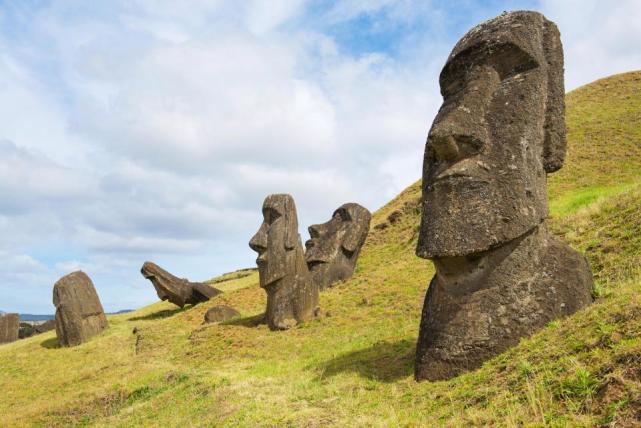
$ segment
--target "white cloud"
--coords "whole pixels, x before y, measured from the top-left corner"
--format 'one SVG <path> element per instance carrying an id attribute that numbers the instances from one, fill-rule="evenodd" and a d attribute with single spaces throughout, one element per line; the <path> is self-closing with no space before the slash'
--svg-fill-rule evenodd
<path id="1" fill-rule="evenodd" d="M 564 47 L 565 61 L 566 89 L 570 90 L 599 78 L 618 73 L 641 69 L 641 48 L 639 44 L 641 37 L 641 2 L 634 0 L 623 0 L 607 3 L 596 0 L 568 0 L 562 1 L 542 0 L 542 12 L 559 26 Z"/>
<path id="2" fill-rule="evenodd" d="M 154 292 L 137 271 L 144 260 L 152 259 L 178 275 L 198 279 L 253 264 L 255 256 L 246 243 L 260 223 L 260 206 L 267 193 L 291 192 L 298 204 L 300 233 L 305 237 L 307 225 L 326 220 L 337 206 L 350 200 L 375 209 L 420 176 L 425 135 L 440 103 L 437 75 L 454 42 L 479 17 L 500 13 L 502 4 L 491 10 L 464 1 L 467 22 L 456 12 L 434 2 L 381 0 L 361 2 L 340 2 L 324 7 L 304 1 L 197 1 L 187 7 L 177 2 L 140 0 L 133 2 L 53 2 L 41 7 L 8 6 L 0 16 L 0 141 L 0 254 L 18 257 L 0 266 L 0 300 L 15 308 L 50 308 L 49 296 L 37 294 L 64 273 L 80 268 L 90 273 L 108 310 L 137 306 L 155 300 Z M 581 7 L 545 2 L 546 13 L 559 24 L 564 35 L 569 86 L 636 64 L 639 53 L 635 2 L 621 2 L 604 13 L 601 5 Z"/>

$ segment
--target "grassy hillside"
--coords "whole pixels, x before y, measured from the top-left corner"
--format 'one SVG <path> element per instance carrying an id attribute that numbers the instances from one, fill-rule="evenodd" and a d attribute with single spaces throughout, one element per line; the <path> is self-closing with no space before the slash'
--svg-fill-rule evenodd
<path id="1" fill-rule="evenodd" d="M 597 277 L 597 303 L 567 319 L 556 321 L 539 333 L 485 364 L 482 368 L 449 381 L 416 384 L 412 379 L 414 349 L 423 297 L 433 269 L 430 263 L 414 256 L 419 215 L 420 183 L 415 183 L 374 214 L 371 232 L 362 253 L 354 278 L 321 294 L 322 316 L 317 320 L 287 332 L 272 332 L 257 323 L 266 301 L 255 271 L 240 271 L 215 280 L 215 286 L 229 291 L 214 301 L 182 310 L 163 302 L 126 314 L 109 317 L 110 330 L 78 348 L 59 349 L 53 332 L 0 347 L 0 426 L 51 426 L 71 424 L 105 426 L 439 426 L 497 425 L 502 426 L 591 426 L 602 424 L 625 426 L 641 423 L 641 184 L 641 71 L 604 79 L 567 94 L 569 150 L 566 167 L 550 178 L 552 230 L 587 255 Z M 223 303 L 236 307 L 243 317 L 220 325 L 201 325 L 207 308 Z"/>

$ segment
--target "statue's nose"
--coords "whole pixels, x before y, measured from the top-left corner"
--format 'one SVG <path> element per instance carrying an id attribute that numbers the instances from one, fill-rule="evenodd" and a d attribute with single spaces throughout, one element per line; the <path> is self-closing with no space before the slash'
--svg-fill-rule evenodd
<path id="1" fill-rule="evenodd" d="M 442 161 L 452 161 L 456 160 L 459 156 L 459 148 L 456 141 L 452 135 L 439 136 L 435 135 L 430 135 L 428 140 L 428 144 L 433 148 L 437 160 Z"/>
<path id="2" fill-rule="evenodd" d="M 256 252 L 261 254 L 267 250 L 267 235 L 264 223 L 254 236 L 250 239 L 249 244 L 250 248 Z"/>
<path id="3" fill-rule="evenodd" d="M 308 231 L 310 235 L 311 238 L 318 238 L 320 235 L 320 225 L 312 225 L 308 227 Z"/>
<path id="4" fill-rule="evenodd" d="M 487 140 L 487 131 L 482 108 L 477 105 L 478 101 L 474 93 L 468 94 L 446 101 L 439 111 L 428 137 L 428 147 L 432 148 L 437 161 L 451 163 L 478 154 L 483 148 Z"/>

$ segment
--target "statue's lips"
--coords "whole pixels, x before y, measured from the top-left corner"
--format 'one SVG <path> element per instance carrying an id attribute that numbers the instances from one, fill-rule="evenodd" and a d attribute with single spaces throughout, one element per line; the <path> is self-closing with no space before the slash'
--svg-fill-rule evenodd
<path id="1" fill-rule="evenodd" d="M 450 166 L 443 171 L 439 172 L 431 181 L 429 185 L 430 188 L 437 183 L 451 181 L 455 181 L 488 182 L 487 172 L 479 168 L 479 163 L 474 161 L 471 159 L 464 159 Z"/>

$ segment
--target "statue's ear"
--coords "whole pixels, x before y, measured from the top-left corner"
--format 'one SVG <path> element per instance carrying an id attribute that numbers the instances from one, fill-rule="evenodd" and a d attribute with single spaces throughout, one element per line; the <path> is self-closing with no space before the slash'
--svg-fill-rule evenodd
<path id="1" fill-rule="evenodd" d="M 543 28 L 543 50 L 547 65 L 547 99 L 545 116 L 543 158 L 543 165 L 546 172 L 551 173 L 561 168 L 564 162 L 566 147 L 565 104 L 563 50 L 559 30 L 553 22 L 544 19 Z"/>
<path id="2" fill-rule="evenodd" d="M 288 251 L 294 249 L 299 241 L 298 225 L 296 207 L 293 199 L 290 195 L 286 195 L 285 204 L 284 214 L 286 218 L 285 233 L 285 247 Z"/>
<path id="3" fill-rule="evenodd" d="M 350 253 L 356 252 L 363 243 L 369 231 L 371 216 L 370 212 L 365 208 L 355 203 L 349 210 L 351 218 L 350 226 L 347 230 L 342 243 L 343 248 Z"/>

